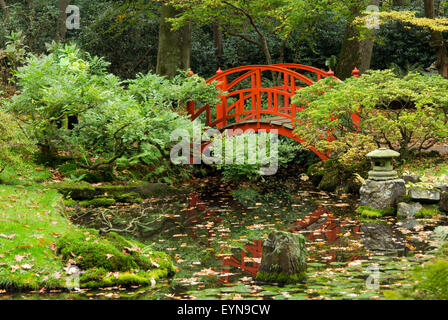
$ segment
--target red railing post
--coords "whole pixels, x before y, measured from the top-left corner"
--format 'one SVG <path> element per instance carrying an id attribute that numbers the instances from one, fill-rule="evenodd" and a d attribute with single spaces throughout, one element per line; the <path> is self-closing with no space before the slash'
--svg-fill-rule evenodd
<path id="1" fill-rule="evenodd" d="M 227 97 L 223 96 L 221 96 L 221 103 L 217 105 L 216 115 L 218 119 L 222 118 L 224 120 L 221 122 L 216 125 L 218 129 L 219 129 L 227 125 Z M 224 91 L 228 90 L 227 89 L 227 77 L 223 77 L 219 82 L 217 86 L 219 88 Z M 219 76 L 219 74 L 224 73 L 223 72 L 220 67 L 216 72 Z"/>
<path id="2" fill-rule="evenodd" d="M 187 102 L 187 113 L 191 119 L 192 119 L 195 113 L 195 104 L 194 100 Z M 193 76 L 194 74 L 190 68 L 188 74 L 189 76 Z"/>
<path id="3" fill-rule="evenodd" d="M 256 94 L 257 114 L 257 127 L 260 128 L 260 124 L 262 108 L 261 95 L 261 90 L 260 92 L 261 86 L 261 70 L 258 70 L 256 74 L 256 88 L 253 88 L 253 90 L 256 90 Z"/>
<path id="4" fill-rule="evenodd" d="M 187 113 L 190 117 L 191 119 L 194 116 L 195 112 L 195 103 L 192 99 L 192 101 L 188 101 L 187 104 Z"/>
<path id="5" fill-rule="evenodd" d="M 353 125 L 355 130 L 358 131 L 360 130 L 361 119 L 359 115 L 355 113 L 352 114 Z M 355 67 L 353 71 L 352 70 L 353 77 L 358 78 L 359 78 L 360 72 L 360 70 L 359 70 Z M 359 111 L 361 111 L 360 105 L 359 107 Z"/>

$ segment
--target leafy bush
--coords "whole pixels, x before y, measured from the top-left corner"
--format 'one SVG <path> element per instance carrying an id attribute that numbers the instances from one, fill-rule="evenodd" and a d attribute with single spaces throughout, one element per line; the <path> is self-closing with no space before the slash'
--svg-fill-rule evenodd
<path id="1" fill-rule="evenodd" d="M 217 164 L 217 168 L 222 171 L 223 181 L 237 181 L 245 179 L 249 180 L 258 178 L 263 172 L 267 173 L 271 168 L 276 172 L 275 166 L 280 167 L 285 166 L 295 158 L 298 148 L 293 141 L 277 139 L 275 148 L 271 150 L 271 143 L 276 140 L 270 133 L 266 134 L 264 139 L 261 134 L 246 133 L 236 136 L 223 138 L 222 141 L 223 158 L 221 163 Z M 232 153 L 228 154 L 226 150 L 228 144 L 233 145 Z M 254 144 L 249 142 L 253 139 Z M 213 150 L 218 149 L 215 146 Z"/>
<path id="2" fill-rule="evenodd" d="M 334 152 L 333 157 L 344 155 L 344 162 L 355 160 L 377 146 L 385 146 L 398 151 L 405 157 L 413 153 L 428 149 L 437 143 L 448 141 L 448 97 L 446 93 L 448 89 L 448 81 L 440 76 L 426 76 L 411 72 L 403 77 L 399 77 L 391 69 L 381 71 L 370 71 L 359 78 L 351 78 L 343 82 L 338 82 L 330 78 L 324 79 L 311 86 L 298 91 L 292 102 L 299 106 L 305 106 L 305 110 L 298 113 L 298 120 L 300 124 L 294 129 L 296 134 L 306 140 L 309 145 L 314 145 L 321 150 L 329 150 Z M 361 119 L 359 129 L 351 114 L 357 114 Z"/>
<path id="3" fill-rule="evenodd" d="M 90 170 L 104 170 L 108 167 L 114 168 L 118 166 L 125 169 L 134 166 L 144 166 L 142 172 L 149 172 L 152 177 L 168 176 L 167 170 L 171 170 L 169 161 L 170 135 L 173 130 L 180 128 L 190 130 L 192 122 L 172 109 L 181 106 L 192 97 L 203 103 L 215 103 L 218 91 L 214 85 L 207 85 L 204 80 L 196 76 L 188 77 L 184 74 L 170 81 L 150 73 L 128 82 L 129 86 L 125 89 L 122 81 L 117 77 L 106 72 L 107 63 L 103 59 L 89 56 L 74 45 L 54 46 L 50 54 L 40 57 L 31 55 L 27 62 L 17 75 L 20 92 L 11 98 L 7 105 L 28 129 L 47 158 L 53 160 L 59 155 L 78 160 L 78 165 Z M 67 119 L 77 116 L 69 131 Z"/>
<path id="4" fill-rule="evenodd" d="M 13 32 L 7 36 L 7 40 L 5 44 L 6 45 L 4 49 L 0 49 L 0 79 L 2 83 L 6 86 L 10 81 L 13 74 L 17 71 L 18 67 L 24 63 L 27 56 L 27 48 L 25 44 L 24 45 L 25 39 L 24 34 L 21 31 L 17 32 Z"/>

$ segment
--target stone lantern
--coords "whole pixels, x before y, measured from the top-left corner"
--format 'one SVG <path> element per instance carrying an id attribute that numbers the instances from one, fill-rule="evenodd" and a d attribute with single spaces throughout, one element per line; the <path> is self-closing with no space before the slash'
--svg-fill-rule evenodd
<path id="1" fill-rule="evenodd" d="M 389 209 L 396 209 L 397 204 L 402 197 L 406 193 L 405 180 L 397 178 L 397 172 L 393 170 L 392 159 L 401 155 L 397 152 L 384 148 L 379 149 L 371 152 L 366 155 L 370 160 L 372 162 L 373 170 L 369 171 L 369 177 L 363 184 L 360 189 L 360 206 L 378 210 Z M 385 212 L 378 211 L 379 215 Z"/>
<path id="2" fill-rule="evenodd" d="M 368 176 L 369 174 L 369 179 L 378 181 L 382 181 L 393 180 L 397 178 L 397 171 L 393 170 L 392 159 L 400 156 L 400 153 L 389 149 L 384 148 L 380 148 L 367 154 L 366 157 L 368 157 L 372 164 L 373 170 L 369 171 Z"/>

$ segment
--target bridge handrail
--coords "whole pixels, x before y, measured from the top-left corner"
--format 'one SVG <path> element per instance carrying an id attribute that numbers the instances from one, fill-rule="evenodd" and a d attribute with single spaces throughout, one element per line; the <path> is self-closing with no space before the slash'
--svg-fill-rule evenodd
<path id="1" fill-rule="evenodd" d="M 222 78 L 234 73 L 245 71 L 254 71 L 258 70 L 263 71 L 276 71 L 282 73 L 284 73 L 297 78 L 303 81 L 308 84 L 312 84 L 312 80 L 301 74 L 292 70 L 289 70 L 287 66 L 291 66 L 291 68 L 296 68 L 305 70 L 313 72 L 325 77 L 335 75 L 331 72 L 326 72 L 316 68 L 303 65 L 295 64 L 280 64 L 276 65 L 250 65 L 237 67 L 224 71 L 218 71 L 216 75 L 206 81 L 209 84 Z M 250 77 L 250 74 L 246 75 Z"/>

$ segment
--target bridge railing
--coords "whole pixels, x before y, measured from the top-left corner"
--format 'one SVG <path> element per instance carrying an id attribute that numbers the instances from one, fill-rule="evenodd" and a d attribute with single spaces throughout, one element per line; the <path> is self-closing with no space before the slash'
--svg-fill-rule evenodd
<path id="1" fill-rule="evenodd" d="M 296 112 L 301 110 L 301 106 L 297 107 L 291 103 L 291 98 L 295 95 L 296 91 L 304 86 L 312 85 L 314 80 L 297 71 L 312 73 L 317 80 L 331 76 L 334 77 L 334 72 L 330 71 L 327 72 L 310 66 L 295 64 L 279 64 L 275 65 L 255 65 L 239 67 L 223 71 L 219 69 L 216 75 L 208 80 L 207 84 L 217 80 L 217 87 L 228 94 L 220 97 L 221 101 L 218 105 L 213 107 L 206 105 L 197 110 L 193 101 L 188 104 L 187 108 L 192 120 L 194 120 L 205 113 L 205 121 L 207 126 L 221 129 L 232 123 L 236 123 L 251 120 L 260 122 L 264 115 L 276 116 L 289 119 L 293 125 L 296 116 Z M 262 73 L 264 72 L 279 73 L 283 83 L 268 87 L 264 87 Z M 241 87 L 244 81 L 249 81 L 250 85 L 242 88 Z"/>

